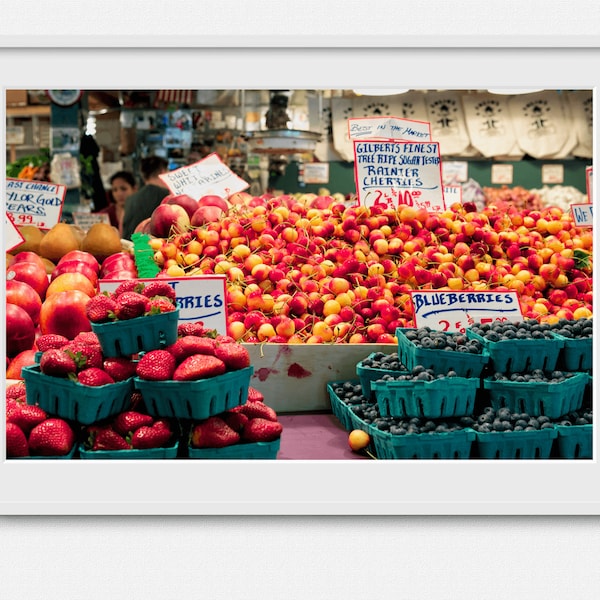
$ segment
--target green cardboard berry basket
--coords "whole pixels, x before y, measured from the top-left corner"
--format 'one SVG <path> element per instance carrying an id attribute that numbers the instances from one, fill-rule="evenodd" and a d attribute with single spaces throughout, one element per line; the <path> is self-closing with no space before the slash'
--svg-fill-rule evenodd
<path id="1" fill-rule="evenodd" d="M 532 431 L 509 431 L 484 433 L 476 432 L 476 441 L 479 458 L 486 459 L 549 459 L 554 441 L 558 435 L 557 428 L 547 428 Z"/>
<path id="2" fill-rule="evenodd" d="M 177 381 L 173 380 L 159 381 L 149 381 L 134 376 L 134 388 L 141 392 L 148 415 L 159 417 L 171 417 L 183 419 L 201 420 L 246 403 L 248 396 L 248 390 L 254 369 L 250 367 L 229 372 L 210 378 L 191 381 Z"/>
<path id="3" fill-rule="evenodd" d="M 98 459 L 102 460 L 106 459 L 115 460 L 113 459 L 130 460 L 148 459 L 152 460 L 171 459 L 176 458 L 179 446 L 179 442 L 177 440 L 173 446 L 145 449 L 111 450 L 99 450 L 93 451 L 84 447 L 83 443 L 79 447 L 79 454 L 81 459 Z"/>
<path id="4" fill-rule="evenodd" d="M 75 458 L 78 448 L 76 442 L 68 454 L 62 455 L 54 456 L 31 455 L 23 457 L 7 457 L 7 460 L 11 460 L 15 459 L 22 460 L 40 460 L 38 459 L 47 460 L 67 460 Z"/>
<path id="5" fill-rule="evenodd" d="M 48 414 L 85 425 L 91 424 L 122 412 L 129 406 L 131 393 L 133 389 L 133 378 L 111 384 L 99 386 L 89 386 L 78 383 L 65 378 L 54 377 L 41 373 L 39 365 L 35 364 L 22 368 L 22 374 L 26 387 L 27 404 L 41 406 Z"/>
<path id="6" fill-rule="evenodd" d="M 371 427 L 370 433 L 374 441 L 375 453 L 378 459 L 436 460 L 470 459 L 472 443 L 475 439 L 475 431 L 469 428 L 451 432 L 410 434 L 404 435 L 396 435 Z"/>
<path id="7" fill-rule="evenodd" d="M 593 358 L 593 343 L 591 337 L 585 338 L 569 338 L 553 332 L 554 336 L 564 343 L 559 354 L 557 364 L 557 368 L 564 370 L 582 372 L 590 372 L 593 366 L 592 360 Z"/>
<path id="8" fill-rule="evenodd" d="M 487 395 L 492 407 L 497 410 L 502 407 L 508 407 L 513 412 L 527 413 L 532 416 L 539 416 L 544 415 L 552 419 L 557 419 L 571 411 L 578 410 L 583 404 L 584 394 L 589 376 L 585 373 L 575 373 L 572 377 L 556 383 L 542 382 L 530 382 L 498 381 L 486 378 L 482 381 L 483 389 Z"/>
<path id="9" fill-rule="evenodd" d="M 358 377 L 365 397 L 371 399 L 375 398 L 374 392 L 371 388 L 371 382 L 375 381 L 387 374 L 392 374 L 399 373 L 406 369 L 406 367 L 401 370 L 395 370 L 375 368 L 362 365 L 363 360 L 356 364 L 356 373 Z M 370 353 L 367 358 L 372 358 L 377 353 Z"/>
<path id="10" fill-rule="evenodd" d="M 354 414 L 347 404 L 346 404 L 336 395 L 335 388 L 341 385 L 346 381 L 335 381 L 327 384 L 327 389 L 331 404 L 332 411 L 334 415 L 340 422 L 345 430 L 349 432 L 355 429 L 361 429 L 369 433 L 371 426 L 365 422 Z M 353 381 L 354 385 L 359 381 Z"/>
<path id="11" fill-rule="evenodd" d="M 555 425 L 558 434 L 556 442 L 559 456 L 566 459 L 582 459 L 593 458 L 593 424 L 585 425 L 571 425 L 573 426 Z"/>
<path id="12" fill-rule="evenodd" d="M 276 460 L 280 447 L 280 437 L 275 440 L 270 442 L 240 443 L 235 444 L 221 448 L 195 448 L 190 445 L 188 447 L 188 458 L 193 459 L 216 460 Z"/>
<path id="13" fill-rule="evenodd" d="M 421 417 L 433 419 L 469 415 L 473 413 L 477 391 L 480 383 L 479 378 L 452 377 L 430 381 L 397 381 L 379 380 L 371 383 L 371 387 L 374 391 L 381 416 L 404 417 Z"/>
<path id="14" fill-rule="evenodd" d="M 437 373 L 445 373 L 452 369 L 461 377 L 479 377 L 489 361 L 489 355 L 484 346 L 481 354 L 470 353 L 446 350 L 421 348 L 416 346 L 405 334 L 411 328 L 397 328 L 395 333 L 398 341 L 398 352 L 401 362 L 410 370 L 419 364 L 428 369 L 432 369 Z"/>
<path id="15" fill-rule="evenodd" d="M 494 371 L 504 373 L 524 372 L 536 369 L 551 371 L 555 369 L 562 346 L 564 341 L 556 337 L 539 339 L 510 339 L 493 342 L 475 333 L 471 329 L 467 329 L 466 333 L 468 337 L 479 340 L 489 356 L 489 365 Z"/>
<path id="16" fill-rule="evenodd" d="M 177 340 L 177 335 L 179 316 L 179 309 L 173 311 L 106 323 L 91 323 L 92 330 L 98 337 L 104 356 L 129 356 L 148 351 L 163 348 L 172 344 Z"/>

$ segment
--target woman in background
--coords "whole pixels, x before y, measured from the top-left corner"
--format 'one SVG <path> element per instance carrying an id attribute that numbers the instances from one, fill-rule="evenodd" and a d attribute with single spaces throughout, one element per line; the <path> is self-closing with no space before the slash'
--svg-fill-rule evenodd
<path id="1" fill-rule="evenodd" d="M 123 231 L 123 220 L 125 209 L 125 200 L 138 189 L 137 187 L 134 175 L 128 171 L 119 171 L 112 175 L 109 180 L 111 185 L 110 195 L 111 201 L 107 207 L 99 212 L 109 214 L 110 224 L 117 228 L 122 238 Z"/>

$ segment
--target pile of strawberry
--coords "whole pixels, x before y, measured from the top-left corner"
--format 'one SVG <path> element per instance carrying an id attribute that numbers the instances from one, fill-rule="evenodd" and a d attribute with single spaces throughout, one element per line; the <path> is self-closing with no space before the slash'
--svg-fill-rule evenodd
<path id="1" fill-rule="evenodd" d="M 274 410 L 264 403 L 264 398 L 260 392 L 254 388 L 250 387 L 248 393 L 248 399 L 246 403 L 214 416 L 209 417 L 193 425 L 190 433 L 189 444 L 192 448 L 221 448 L 240 443 L 272 442 L 280 438 L 282 431 L 282 426 Z"/>
<path id="2" fill-rule="evenodd" d="M 100 324 L 131 319 L 173 311 L 177 309 L 175 289 L 165 281 L 158 280 L 147 283 L 136 280 L 128 280 L 123 282 L 112 292 L 103 292 L 91 297 L 86 306 L 86 314 L 91 323 Z"/>
<path id="3" fill-rule="evenodd" d="M 183 381 L 190 381 L 214 377 L 232 371 L 240 370 L 249 367 L 251 363 L 249 352 L 243 345 L 229 336 L 223 335 L 218 335 L 212 330 L 205 329 L 201 322 L 178 325 L 178 339 L 172 344 L 162 349 L 151 350 L 143 354 L 136 365 L 136 374 L 140 379 L 152 381 L 164 381 L 168 380 Z"/>
<path id="4" fill-rule="evenodd" d="M 65 378 L 89 386 L 100 386 L 126 380 L 135 375 L 135 364 L 131 359 L 124 357 L 108 357 L 104 356 L 98 337 L 94 332 L 81 332 L 72 340 L 56 334 L 48 334 L 40 336 L 36 341 L 36 349 L 42 353 L 39 362 L 40 372 L 49 376 Z"/>
<path id="5" fill-rule="evenodd" d="M 70 453 L 76 441 L 76 434 L 68 422 L 62 419 L 49 416 L 44 410 L 37 406 L 31 406 L 26 403 L 25 383 L 20 381 L 6 387 L 6 443 L 7 457 L 12 458 L 32 456 L 64 456 Z"/>
<path id="6" fill-rule="evenodd" d="M 168 419 L 156 418 L 137 410 L 129 410 L 120 413 L 103 423 L 90 425 L 84 429 L 84 448 L 89 451 L 98 451 L 141 450 L 168 447 L 173 444 L 175 432 L 172 422 Z"/>

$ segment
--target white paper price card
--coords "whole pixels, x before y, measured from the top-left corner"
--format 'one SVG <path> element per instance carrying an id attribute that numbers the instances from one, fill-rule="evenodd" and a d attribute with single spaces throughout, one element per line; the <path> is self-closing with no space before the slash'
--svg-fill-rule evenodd
<path id="1" fill-rule="evenodd" d="M 509 164 L 493 164 L 491 171 L 491 184 L 504 184 L 508 185 L 513 183 L 513 165 Z"/>
<path id="2" fill-rule="evenodd" d="M 236 175 L 220 158 L 217 154 L 213 153 L 198 162 L 174 170 L 159 176 L 168 187 L 172 194 L 180 195 L 185 194 L 197 200 L 206 195 L 217 195 L 226 199 L 233 194 L 244 190 L 249 187 L 249 183 Z"/>
<path id="3" fill-rule="evenodd" d="M 515 290 L 501 291 L 462 290 L 458 291 L 438 290 L 415 290 L 410 292 L 414 313 L 415 324 L 417 328 L 427 326 L 434 330 L 457 332 L 464 332 L 466 328 L 475 323 L 489 323 L 495 321 L 508 322 L 521 322 L 523 317 L 517 293 Z"/>
<path id="4" fill-rule="evenodd" d="M 4 227 L 5 235 L 5 240 L 6 246 L 4 251 L 9 252 L 14 248 L 18 246 L 25 241 L 23 236 L 18 229 L 14 224 L 12 219 L 12 215 L 7 212 L 5 214 L 5 229 Z"/>
<path id="5" fill-rule="evenodd" d="M 446 206 L 450 206 L 455 203 L 462 203 L 462 187 L 459 185 L 452 185 L 450 186 L 444 186 L 444 198 Z"/>
<path id="6" fill-rule="evenodd" d="M 15 225 L 32 225 L 45 230 L 50 229 L 60 221 L 66 193 L 66 186 L 49 182 L 6 178 L 6 211 L 12 215 Z"/>
<path id="7" fill-rule="evenodd" d="M 583 204 L 572 204 L 571 209 L 573 220 L 577 227 L 593 227 L 593 205 L 590 203 L 585 203 Z"/>
<path id="8" fill-rule="evenodd" d="M 443 183 L 448 186 L 467 182 L 468 178 L 468 165 L 467 161 L 444 161 L 442 164 L 442 175 Z"/>
<path id="9" fill-rule="evenodd" d="M 421 143 L 397 141 L 354 141 L 355 177 L 359 205 L 370 206 L 377 204 L 395 207 L 403 204 L 436 212 L 445 210 L 443 187 L 441 179 L 441 165 L 438 142 Z"/>
<path id="10" fill-rule="evenodd" d="M 348 118 L 348 131 L 349 139 L 353 140 L 378 139 L 387 139 L 421 141 L 431 141 L 431 128 L 429 122 L 406 119 L 395 117 L 357 117 L 359 118 Z"/>
<path id="11" fill-rule="evenodd" d="M 82 230 L 87 231 L 93 225 L 97 223 L 110 223 L 110 218 L 108 213 L 97 213 L 77 212 L 73 212 L 73 220 L 75 225 L 79 226 Z"/>
<path id="12" fill-rule="evenodd" d="M 304 164 L 304 183 L 309 184 L 325 184 L 329 183 L 329 163 L 320 163 L 308 163 Z"/>
<path id="13" fill-rule="evenodd" d="M 219 334 L 225 335 L 227 331 L 226 322 L 226 277 L 222 275 L 204 275 L 175 278 L 165 278 L 164 280 L 172 286 L 176 293 L 176 302 L 179 309 L 179 323 L 202 321 L 205 327 L 216 330 Z M 100 279 L 98 283 L 100 292 L 113 292 L 123 280 Z M 155 281 L 155 278 L 146 279 L 141 277 L 139 281 L 144 282 Z"/>

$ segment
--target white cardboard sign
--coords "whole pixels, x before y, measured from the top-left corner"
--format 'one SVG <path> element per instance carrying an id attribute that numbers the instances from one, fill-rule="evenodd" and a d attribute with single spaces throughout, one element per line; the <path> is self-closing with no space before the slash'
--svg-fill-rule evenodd
<path id="1" fill-rule="evenodd" d="M 379 141 L 375 140 L 363 141 L 354 140 L 354 164 L 358 203 L 365 206 L 380 204 L 396 207 L 403 204 L 419 208 L 423 207 L 433 212 L 445 211 L 445 205 L 441 173 L 441 163 L 438 142 Z"/>
<path id="2" fill-rule="evenodd" d="M 572 215 L 574 222 L 577 227 L 593 227 L 593 205 L 590 203 L 584 203 L 582 204 L 571 204 L 571 209 Z"/>
<path id="3" fill-rule="evenodd" d="M 455 203 L 462 203 L 462 187 L 459 185 L 449 185 L 444 187 L 444 199 L 446 206 L 450 206 Z"/>
<path id="4" fill-rule="evenodd" d="M 217 154 L 213 153 L 198 162 L 174 170 L 159 176 L 168 187 L 172 194 L 186 194 L 197 200 L 206 195 L 217 195 L 226 199 L 233 194 L 244 190 L 249 187 L 249 183 L 236 175 L 220 158 Z"/>
<path id="5" fill-rule="evenodd" d="M 18 229 L 14 224 L 10 213 L 6 212 L 5 215 L 5 240 L 6 244 L 5 251 L 10 252 L 14 248 L 18 246 L 26 240 L 24 238 Z"/>
<path id="6" fill-rule="evenodd" d="M 415 290 L 410 293 L 414 311 L 415 327 L 419 328 L 427 326 L 434 330 L 454 332 L 464 332 L 466 328 L 474 323 L 489 323 L 495 321 L 522 322 L 523 317 L 517 293 L 513 290 L 506 291 L 490 290 L 462 290 L 458 291 L 438 290 Z"/>
<path id="7" fill-rule="evenodd" d="M 431 141 L 430 123 L 425 121 L 419 121 L 394 117 L 358 117 L 348 119 L 348 131 L 349 139 L 354 140 L 377 139 L 387 139 L 421 141 Z"/>
<path id="8" fill-rule="evenodd" d="M 108 213 L 100 213 L 72 212 L 73 220 L 75 225 L 79 226 L 82 230 L 87 231 L 93 225 L 97 223 L 110 223 L 110 218 Z"/>
<path id="9" fill-rule="evenodd" d="M 15 225 L 32 225 L 45 230 L 50 229 L 60 221 L 66 192 L 66 186 L 49 182 L 6 178 L 6 211 L 12 215 Z"/>
<path id="10" fill-rule="evenodd" d="M 179 311 L 179 323 L 202 321 L 207 328 L 214 329 L 220 334 L 225 335 L 227 331 L 226 316 L 226 277 L 222 275 L 205 275 L 163 279 L 172 286 L 176 293 L 176 300 Z M 113 292 L 123 280 L 99 279 L 98 286 L 100 292 Z M 139 281 L 144 282 L 155 281 L 155 278 L 140 278 Z"/>

